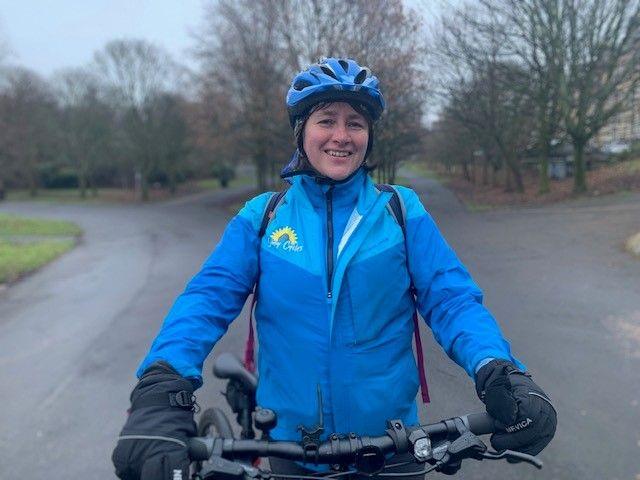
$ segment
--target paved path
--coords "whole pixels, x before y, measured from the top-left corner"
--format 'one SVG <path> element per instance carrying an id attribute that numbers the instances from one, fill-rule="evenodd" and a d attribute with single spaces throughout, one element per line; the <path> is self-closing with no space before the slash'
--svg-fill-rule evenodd
<path id="1" fill-rule="evenodd" d="M 485 302 L 498 319 L 515 352 L 530 368 L 535 378 L 552 397 L 559 413 L 558 433 L 551 446 L 542 454 L 546 469 L 539 474 L 528 467 L 502 464 L 464 465 L 461 478 L 637 479 L 640 474 L 640 270 L 640 262 L 624 251 L 624 240 L 640 227 L 640 195 L 580 200 L 544 208 L 506 209 L 470 214 L 449 192 L 431 180 L 421 180 L 415 185 L 423 194 L 423 202 L 436 218 L 440 226 L 485 293 Z M 427 418 L 434 419 L 468 409 L 473 391 L 431 343 L 437 360 L 431 368 L 434 399 Z M 462 381 L 457 391 L 468 390 L 468 398 L 461 399 L 446 386 Z"/>
<path id="2" fill-rule="evenodd" d="M 229 215 L 218 207 L 222 194 L 217 193 L 168 203 L 139 206 L 61 206 L 32 203 L 1 203 L 0 210 L 65 219 L 79 223 L 86 232 L 81 245 L 46 268 L 0 294 L 0 376 L 2 408 L 0 414 L 0 478 L 114 478 L 108 456 L 124 418 L 135 367 L 145 353 L 173 299 L 214 246 Z M 466 464 L 458 478 L 482 478 L 635 479 L 640 470 L 640 263 L 621 249 L 626 236 L 640 229 L 640 196 L 577 202 L 539 209 L 503 210 L 469 214 L 451 194 L 433 181 L 414 179 L 415 186 L 450 241 L 485 292 L 486 303 L 496 315 L 517 353 L 552 397 L 561 415 L 558 436 L 543 456 L 547 466 L 541 474 L 526 466 L 498 463 Z M 432 420 L 482 408 L 468 379 L 425 334 L 432 404 L 422 417 Z M 247 325 L 243 314 L 213 352 L 240 351 Z M 198 396 L 203 405 L 221 404 L 221 384 L 211 377 L 208 363 L 205 369 L 207 383 Z"/>

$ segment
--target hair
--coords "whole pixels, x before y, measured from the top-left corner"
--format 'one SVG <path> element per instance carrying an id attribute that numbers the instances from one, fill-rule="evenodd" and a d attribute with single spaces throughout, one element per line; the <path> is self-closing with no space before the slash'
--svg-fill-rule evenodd
<path id="1" fill-rule="evenodd" d="M 299 162 L 295 170 L 304 170 L 313 169 L 303 148 L 303 140 L 304 128 L 309 118 L 313 113 L 326 107 L 331 104 L 340 101 L 328 101 L 315 104 L 303 115 L 299 117 L 296 121 L 293 132 L 299 154 Z M 374 129 L 374 124 L 373 117 L 368 109 L 364 104 L 355 102 L 344 102 L 349 104 L 355 111 L 364 117 L 368 125 L 368 133 L 369 135 L 367 148 L 364 159 L 367 169 L 372 170 L 378 165 L 373 165 L 367 161 L 373 145 Z"/>

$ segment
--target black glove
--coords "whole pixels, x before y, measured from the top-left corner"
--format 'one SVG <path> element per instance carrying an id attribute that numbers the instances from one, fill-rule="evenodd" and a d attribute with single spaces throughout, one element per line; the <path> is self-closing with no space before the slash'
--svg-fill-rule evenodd
<path id="1" fill-rule="evenodd" d="M 188 480 L 189 474 L 189 460 L 186 442 L 188 438 L 196 435 L 196 426 L 193 419 L 195 400 L 192 383 L 180 375 L 166 362 L 156 362 L 147 369 L 132 393 L 130 414 L 124 426 L 112 455 L 112 460 L 118 477 L 124 480 L 174 480 L 178 478 Z"/>
<path id="2" fill-rule="evenodd" d="M 503 360 L 492 360 L 477 371 L 476 390 L 481 400 L 485 403 L 487 412 L 502 424 L 503 431 L 495 433 L 491 436 L 491 444 L 498 451 L 507 449 L 514 450 L 532 455 L 538 454 L 552 439 L 556 430 L 557 418 L 556 412 L 547 395 L 532 380 L 530 374 L 520 371 L 513 363 Z"/>

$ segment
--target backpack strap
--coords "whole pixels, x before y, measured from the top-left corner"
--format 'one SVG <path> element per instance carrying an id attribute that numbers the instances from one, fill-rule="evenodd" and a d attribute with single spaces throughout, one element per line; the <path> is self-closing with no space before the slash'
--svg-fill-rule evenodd
<path id="1" fill-rule="evenodd" d="M 280 204 L 287 190 L 283 190 L 273 194 L 266 205 L 263 215 L 258 235 L 258 238 L 261 239 L 264 235 L 270 221 L 273 217 L 277 208 Z"/>
<path id="2" fill-rule="evenodd" d="M 376 188 L 380 191 L 393 193 L 387 207 L 401 228 L 405 242 L 405 251 L 406 249 L 406 209 L 402 197 L 394 186 L 386 184 L 376 184 Z M 417 311 L 415 309 L 413 314 L 414 332 L 414 338 L 416 346 L 416 354 L 421 393 L 422 401 L 426 404 L 430 403 L 423 352 L 418 320 Z M 416 290 L 412 280 L 410 277 L 410 289 L 414 298 L 416 294 Z M 407 270 L 410 276 L 409 270 L 407 265 Z M 408 253 L 407 255 L 407 261 L 408 263 Z"/>
<path id="3" fill-rule="evenodd" d="M 251 305 L 249 313 L 249 330 L 245 346 L 244 363 L 245 368 L 255 374 L 255 337 L 253 323 L 253 314 L 257 298 L 258 286 L 258 282 L 260 275 L 260 241 L 265 234 L 269 223 L 274 216 L 276 210 L 283 200 L 286 189 L 273 194 L 267 203 L 264 210 L 258 234 L 258 267 L 256 284 L 254 286 Z"/>
<path id="4" fill-rule="evenodd" d="M 381 191 L 392 193 L 392 196 L 387 205 L 387 207 L 402 230 L 404 235 L 406 235 L 405 227 L 406 219 L 406 209 L 402 198 L 396 188 L 388 184 L 376 184 L 376 188 Z"/>

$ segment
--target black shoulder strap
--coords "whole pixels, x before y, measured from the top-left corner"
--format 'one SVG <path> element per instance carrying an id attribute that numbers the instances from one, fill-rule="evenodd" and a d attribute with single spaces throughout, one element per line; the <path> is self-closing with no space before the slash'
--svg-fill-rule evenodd
<path id="1" fill-rule="evenodd" d="M 258 238 L 262 238 L 266 231 L 268 225 L 273 216 L 273 214 L 281 202 L 287 190 L 282 190 L 282 191 L 274 193 L 271 197 L 264 211 L 260 228 L 258 235 Z"/>
<path id="2" fill-rule="evenodd" d="M 415 349 L 422 400 L 426 404 L 430 403 L 430 399 L 428 389 L 424 364 L 423 350 L 421 341 L 417 310 L 414 310 L 413 318 L 414 328 Z M 406 220 L 406 210 L 402 198 L 396 188 L 387 184 L 376 184 L 376 188 L 380 191 L 389 192 L 393 194 L 387 206 L 402 230 L 405 241 L 405 249 L 406 247 L 406 232 L 405 228 Z M 407 269 L 410 279 L 410 291 L 414 297 L 418 294 L 410 274 L 407 254 Z"/>
<path id="3" fill-rule="evenodd" d="M 376 184 L 376 188 L 381 191 L 393 193 L 388 205 L 390 208 L 392 214 L 399 225 L 405 235 L 405 211 L 402 200 L 397 190 L 393 186 L 386 184 Z"/>

